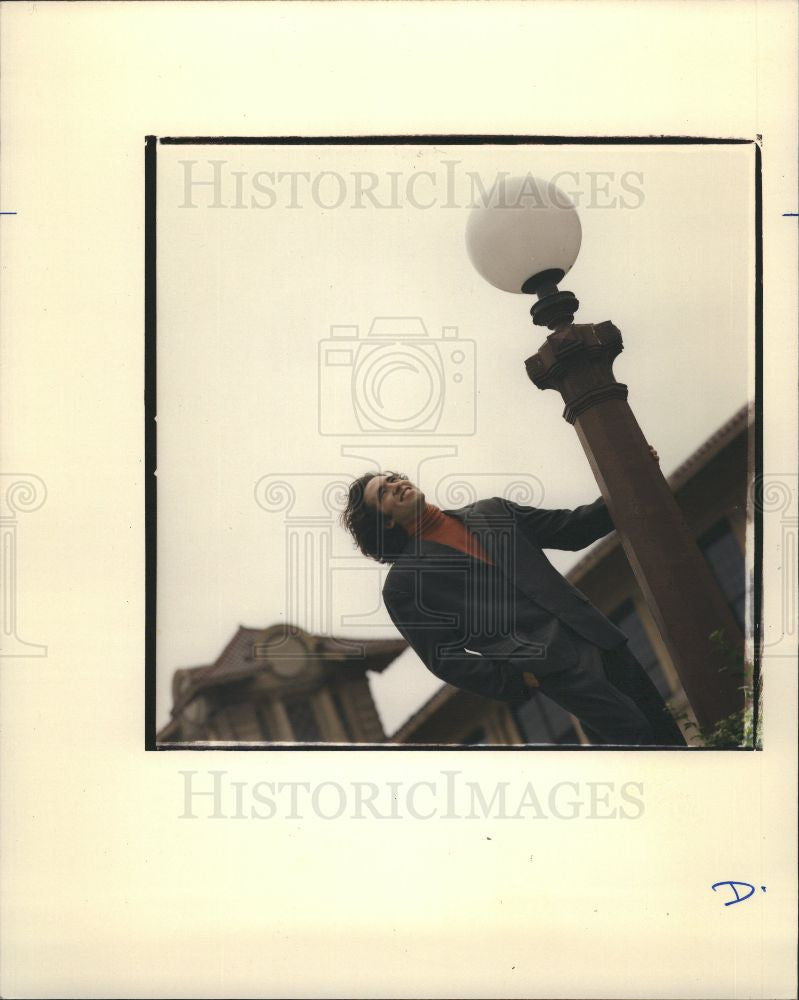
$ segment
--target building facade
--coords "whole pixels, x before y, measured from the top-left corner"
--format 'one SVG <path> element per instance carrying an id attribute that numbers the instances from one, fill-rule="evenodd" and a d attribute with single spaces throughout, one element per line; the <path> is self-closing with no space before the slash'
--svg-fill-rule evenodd
<path id="1" fill-rule="evenodd" d="M 176 670 L 173 679 L 172 720 L 157 733 L 156 745 L 178 744 L 383 743 L 386 737 L 371 693 L 366 672 L 382 672 L 407 646 L 404 640 L 391 639 L 363 641 L 313 635 L 297 627 L 279 624 L 263 629 L 240 627 L 218 658 L 210 665 Z"/>

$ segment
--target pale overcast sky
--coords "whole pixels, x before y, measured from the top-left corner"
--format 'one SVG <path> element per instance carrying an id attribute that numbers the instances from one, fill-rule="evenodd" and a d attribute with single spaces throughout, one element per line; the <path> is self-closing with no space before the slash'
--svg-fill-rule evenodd
<path id="1" fill-rule="evenodd" d="M 583 230 L 581 255 L 562 285 L 580 298 L 577 322 L 612 321 L 620 328 L 626 345 L 613 370 L 630 388 L 630 402 L 667 475 L 753 394 L 753 149 L 749 146 L 408 146 L 159 146 L 158 154 L 158 725 L 168 720 L 173 670 L 213 662 L 240 624 L 259 628 L 287 619 L 309 630 L 366 638 L 397 636 L 379 598 L 385 569 L 359 555 L 329 509 L 341 502 L 340 486 L 367 469 L 399 468 L 416 478 L 432 502 L 451 508 L 483 496 L 506 495 L 540 506 L 573 506 L 593 500 L 599 492 L 572 427 L 562 419 L 562 399 L 529 383 L 522 363 L 544 340 L 528 315 L 532 299 L 495 290 L 472 269 L 465 251 L 464 229 L 472 198 L 502 173 L 554 179 L 578 204 Z M 409 650 L 371 684 L 386 730 L 391 732 L 440 685 Z M 391 333 L 395 347 L 379 349 L 367 334 L 378 317 L 376 332 Z M 550 558 L 565 572 L 583 553 L 555 553 Z M 282 481 L 297 496 L 291 509 L 281 509 Z"/>

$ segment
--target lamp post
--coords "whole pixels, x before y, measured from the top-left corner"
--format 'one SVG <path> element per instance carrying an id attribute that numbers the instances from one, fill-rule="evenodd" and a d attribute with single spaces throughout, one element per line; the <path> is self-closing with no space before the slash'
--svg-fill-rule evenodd
<path id="1" fill-rule="evenodd" d="M 573 324 L 579 302 L 573 294 L 557 287 L 577 259 L 582 233 L 577 210 L 566 194 L 551 183 L 527 176 L 498 183 L 489 204 L 472 209 L 466 229 L 467 251 L 474 267 L 489 283 L 505 291 L 537 296 L 530 311 L 535 324 L 552 330 L 538 352 L 524 362 L 529 378 L 540 389 L 556 389 L 565 401 L 564 418 L 575 427 L 636 578 L 671 657 L 700 727 L 708 728 L 745 705 L 740 681 L 722 650 L 709 636 L 719 630 L 728 644 L 739 651 L 744 647 L 741 631 L 692 536 L 627 401 L 628 387 L 615 379 L 611 366 L 623 347 L 620 331 L 611 323 Z"/>

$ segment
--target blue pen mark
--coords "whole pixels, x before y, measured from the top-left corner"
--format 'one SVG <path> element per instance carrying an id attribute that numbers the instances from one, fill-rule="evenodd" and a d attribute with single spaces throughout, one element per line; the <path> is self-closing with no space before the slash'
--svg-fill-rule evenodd
<path id="1" fill-rule="evenodd" d="M 15 210 L 14 212 L 8 211 L 0 211 L 0 215 L 16 215 L 18 214 Z"/>
<path id="2" fill-rule="evenodd" d="M 783 213 L 783 217 L 799 217 L 799 213 L 793 213 L 787 212 L 789 213 Z"/>
<path id="3" fill-rule="evenodd" d="M 712 890 L 716 891 L 719 886 L 728 885 L 732 891 L 735 897 L 724 903 L 725 907 L 744 901 L 752 897 L 755 892 L 755 886 L 748 882 L 729 880 L 717 882 L 711 886 Z M 738 890 L 738 886 L 745 887 L 749 890 L 745 895 L 740 894 Z M 760 888 L 765 894 L 766 886 L 761 885 Z"/>

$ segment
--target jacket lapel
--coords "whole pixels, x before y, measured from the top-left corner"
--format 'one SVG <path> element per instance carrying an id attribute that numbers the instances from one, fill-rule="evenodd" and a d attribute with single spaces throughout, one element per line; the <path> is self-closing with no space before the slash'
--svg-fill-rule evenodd
<path id="1" fill-rule="evenodd" d="M 474 533 L 492 561 L 512 587 L 526 595 L 528 599 L 560 619 L 591 641 L 608 642 L 609 629 L 623 640 L 623 635 L 594 609 L 595 615 L 586 622 L 586 607 L 593 608 L 587 598 L 554 569 L 537 543 L 522 531 L 512 510 L 500 501 L 479 501 L 462 508 L 443 510 L 445 514 L 456 518 L 470 531 Z M 398 560 L 411 572 L 427 568 L 458 571 L 474 566 L 486 566 L 483 561 L 451 547 L 423 539 L 411 539 Z M 508 654 L 514 636 L 498 638 L 497 645 L 479 647 L 492 653 Z M 444 593 L 458 594 L 460 589 L 443 581 Z M 598 623 L 602 625 L 600 640 L 596 639 Z M 604 649 L 614 645 L 613 636 Z"/>
<path id="2" fill-rule="evenodd" d="M 520 530 L 511 511 L 502 504 L 494 504 L 488 512 L 485 502 L 443 512 L 460 520 L 477 538 L 494 563 L 503 573 L 508 581 L 533 601 L 546 607 L 552 607 L 552 603 L 541 592 L 541 584 L 546 577 L 549 565 L 541 549 L 532 545 Z"/>

